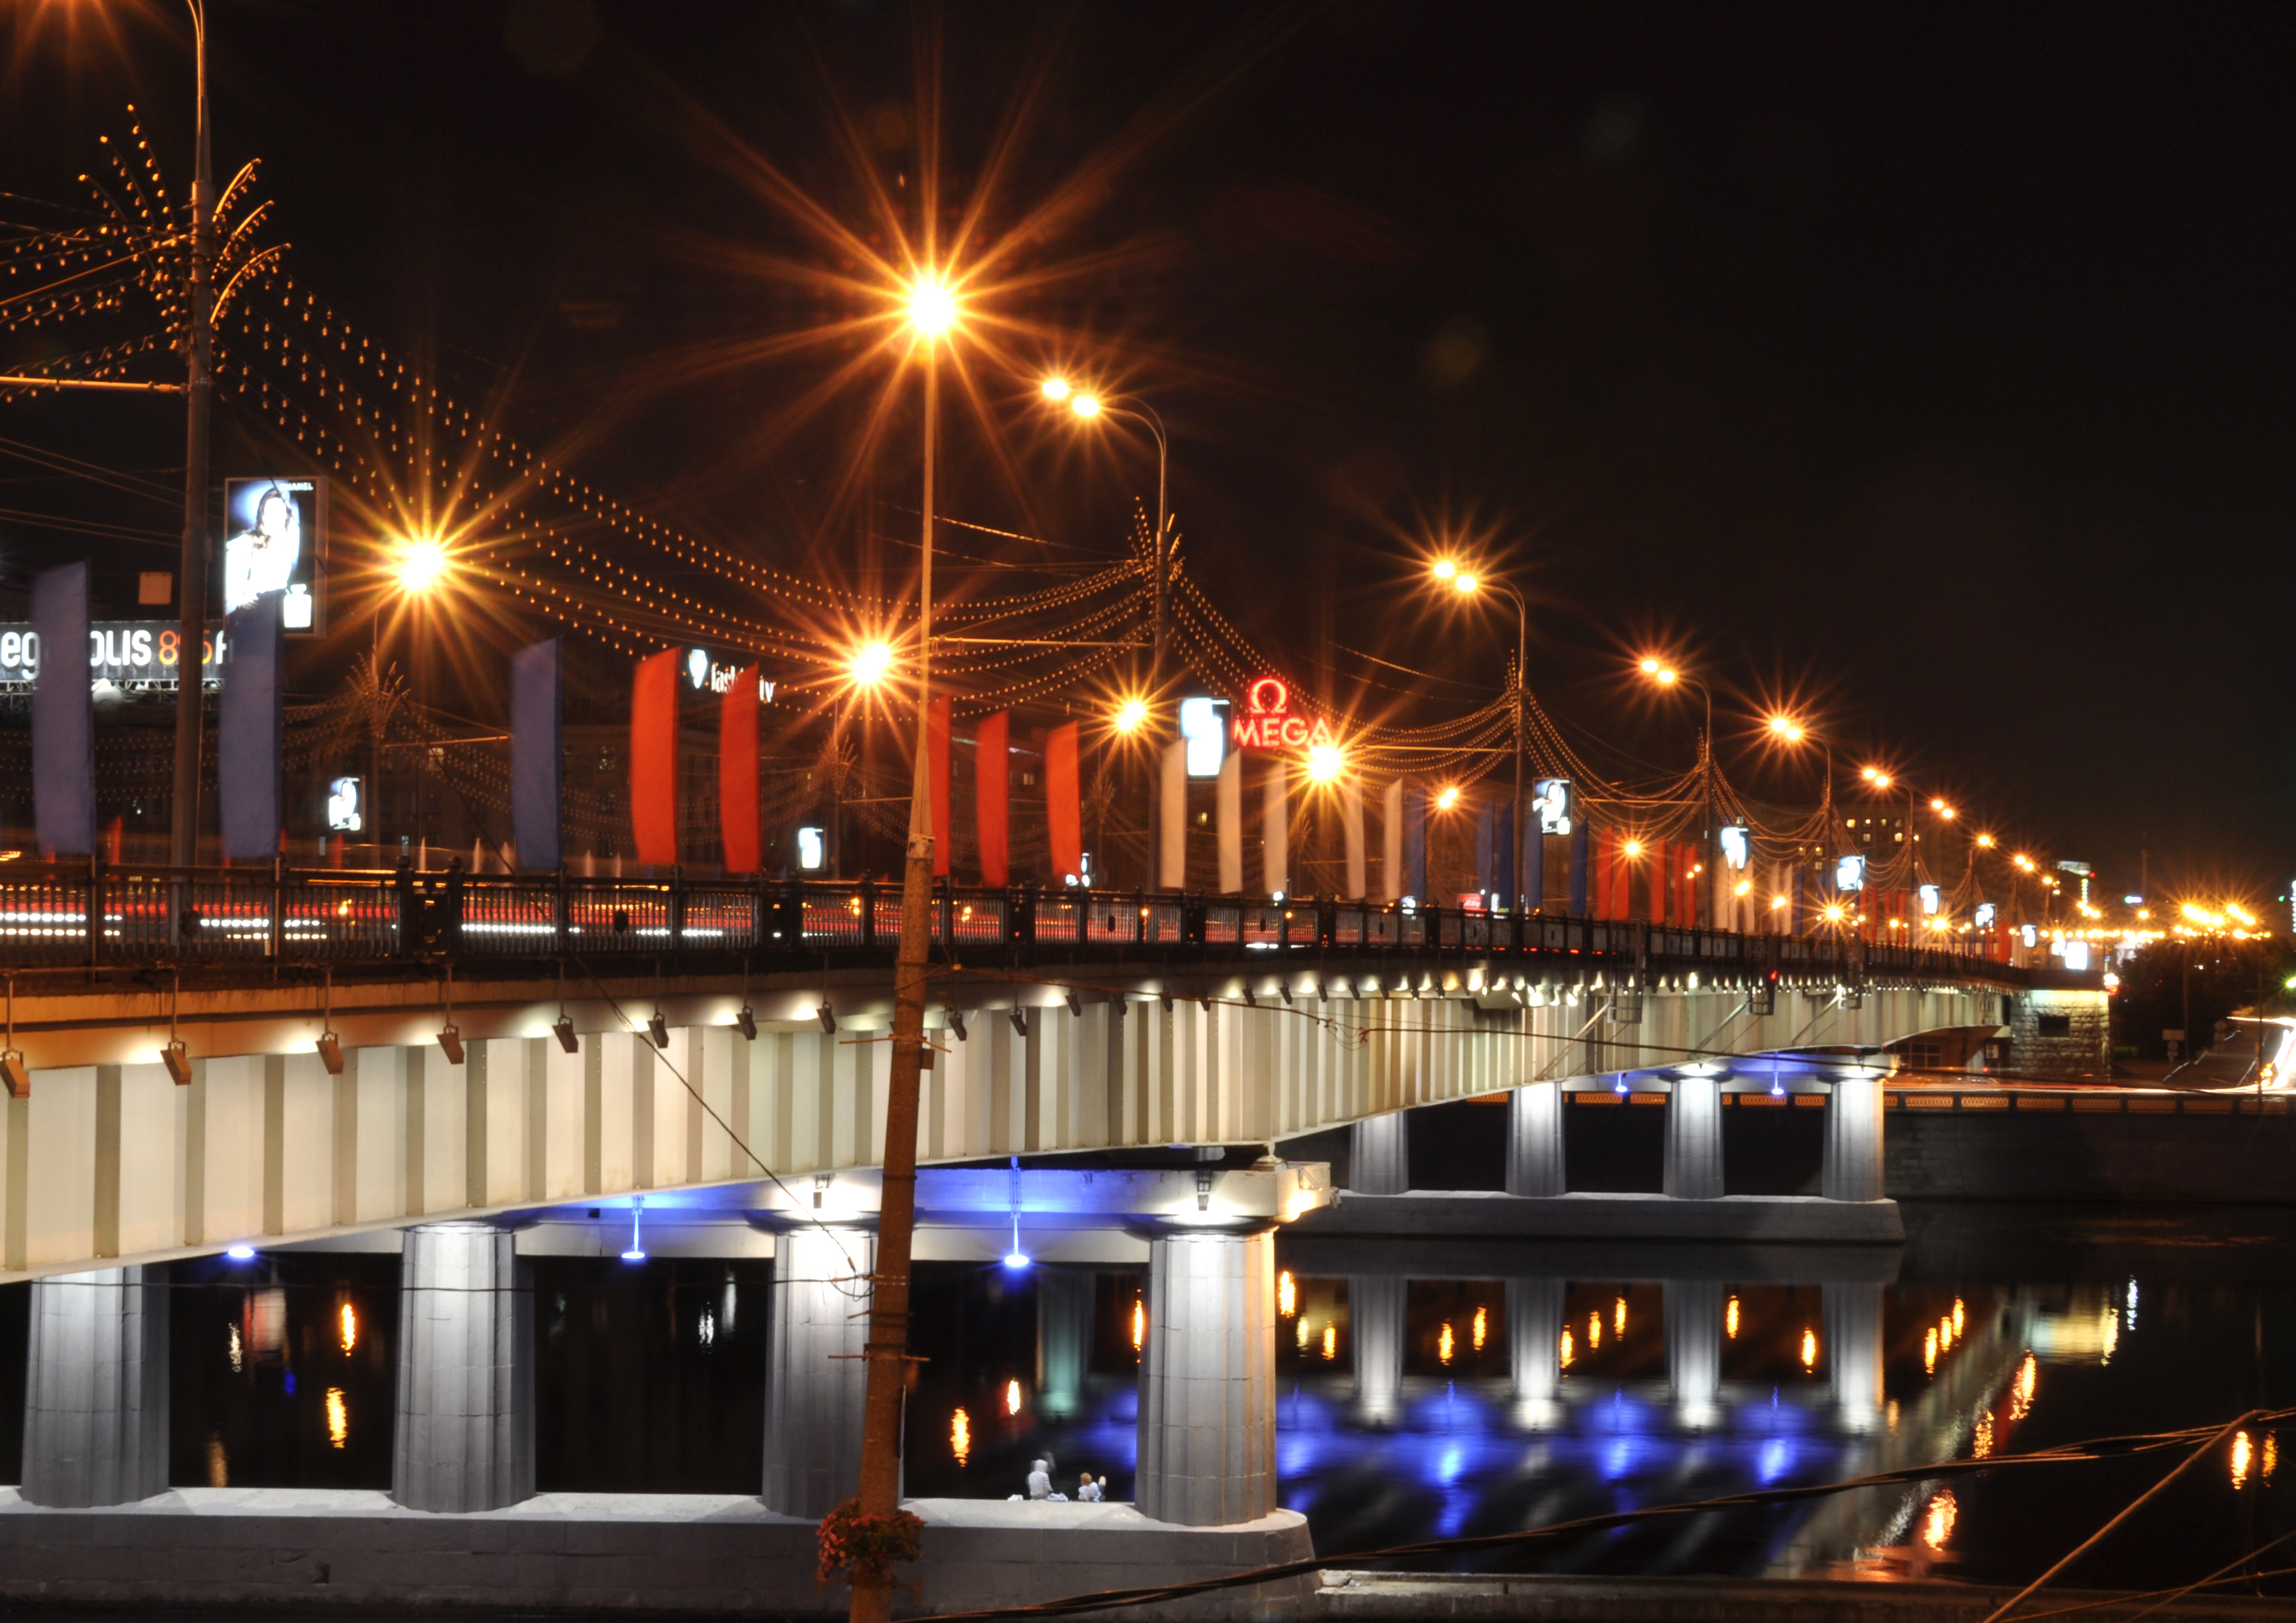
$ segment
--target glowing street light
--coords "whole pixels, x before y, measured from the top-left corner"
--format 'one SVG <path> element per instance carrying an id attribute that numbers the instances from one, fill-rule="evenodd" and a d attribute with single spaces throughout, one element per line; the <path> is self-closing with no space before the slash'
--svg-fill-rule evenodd
<path id="1" fill-rule="evenodd" d="M 1493 590 L 1512 600 L 1518 611 L 1518 651 L 1510 690 L 1514 740 L 1514 780 L 1509 820 L 1510 840 L 1514 848 L 1508 863 L 1516 890 L 1515 906 L 1538 906 L 1538 901 L 1523 894 L 1526 809 L 1525 778 L 1528 619 L 1527 602 L 1519 589 L 1506 581 L 1493 582 Z M 1472 598 L 1486 584 L 1451 558 L 1437 558 L 1430 566 L 1431 576 L 1438 584 L 1447 584 L 1459 597 Z"/>
<path id="2" fill-rule="evenodd" d="M 1098 397 L 1088 394 L 1076 394 L 1069 402 L 1071 414 L 1081 419 L 1089 419 L 1098 416 L 1103 409 L 1102 402 Z"/>
<path id="3" fill-rule="evenodd" d="M 1058 402 L 1068 398 L 1071 392 L 1071 388 L 1065 379 L 1054 375 L 1044 380 L 1041 385 L 1041 391 L 1044 397 L 1050 401 Z"/>
<path id="4" fill-rule="evenodd" d="M 866 688 L 873 687 L 884 680 L 890 672 L 893 657 L 890 645 L 882 642 L 872 642 L 856 650 L 848 665 L 849 676 L 856 685 Z"/>
<path id="5" fill-rule="evenodd" d="M 1680 679 L 1679 673 L 1654 659 L 1646 658 L 1640 662 L 1639 669 L 1662 686 L 1673 685 Z"/>
<path id="6" fill-rule="evenodd" d="M 1453 810 L 1459 803 L 1461 792 L 1456 786 L 1447 786 L 1439 791 L 1435 802 L 1437 809 L 1446 811 Z"/>
<path id="7" fill-rule="evenodd" d="M 1881 789 L 1888 789 L 1893 781 L 1890 774 L 1879 768 L 1870 766 L 1861 768 L 1861 776 L 1875 787 Z"/>
<path id="8" fill-rule="evenodd" d="M 906 316 L 912 328 L 925 338 L 937 338 L 952 330 L 958 318 L 958 305 L 954 292 L 937 275 L 920 275 L 909 287 L 906 297 Z"/>
<path id="9" fill-rule="evenodd" d="M 1767 719 L 1767 728 L 1770 734 L 1786 743 L 1800 743 L 1806 736 L 1805 728 L 1798 720 L 1784 713 L 1774 713 Z"/>
<path id="10" fill-rule="evenodd" d="M 1980 832 L 1975 838 L 1975 842 L 1980 848 L 1989 849 L 1993 848 L 1997 842 L 1995 837 L 1988 833 Z"/>
<path id="11" fill-rule="evenodd" d="M 1316 744 L 1310 747 L 1307 759 L 1307 772 L 1310 782 L 1318 784 L 1327 784 L 1337 781 L 1345 770 L 1344 751 L 1337 744 Z"/>
<path id="12" fill-rule="evenodd" d="M 1136 696 L 1125 700 L 1119 708 L 1114 719 L 1114 726 L 1119 733 L 1128 735 L 1136 733 L 1148 720 L 1149 708 L 1145 699 Z"/>
<path id="13" fill-rule="evenodd" d="M 450 569 L 446 546 L 436 537 L 413 537 L 401 544 L 392 570 L 400 593 L 412 596 L 424 596 L 443 583 Z"/>

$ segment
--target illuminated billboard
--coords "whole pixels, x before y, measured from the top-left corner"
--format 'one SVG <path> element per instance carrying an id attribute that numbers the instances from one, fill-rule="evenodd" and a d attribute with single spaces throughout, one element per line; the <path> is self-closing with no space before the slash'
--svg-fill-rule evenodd
<path id="1" fill-rule="evenodd" d="M 1749 866 L 1751 858 L 1751 829 L 1742 825 L 1726 825 L 1718 830 L 1718 842 L 1726 867 L 1734 871 L 1743 871 Z"/>
<path id="2" fill-rule="evenodd" d="M 101 621 L 90 625 L 88 662 L 91 683 L 97 695 L 171 691 L 176 686 L 179 629 L 174 623 Z M 28 690 L 37 680 L 42 657 L 40 635 L 29 623 L 0 625 L 0 692 Z M 203 646 L 203 684 L 211 688 L 221 684 L 216 652 L 226 641 L 222 627 L 211 627 Z"/>
<path id="3" fill-rule="evenodd" d="M 1942 906 L 1941 889 L 1938 884 L 1929 883 L 1917 887 L 1921 909 L 1924 914 L 1932 915 L 1939 914 Z"/>
<path id="4" fill-rule="evenodd" d="M 266 595 L 281 595 L 281 627 L 290 634 L 324 632 L 326 556 L 327 487 L 324 479 L 281 477 L 229 479 L 225 481 L 226 537 L 219 576 L 220 606 L 226 616 Z"/>
<path id="5" fill-rule="evenodd" d="M 1997 922 L 1997 913 L 1996 905 L 1988 901 L 1980 903 L 1974 910 L 1973 922 L 1979 929 L 1991 929 Z"/>
<path id="6" fill-rule="evenodd" d="M 326 825 L 330 831 L 347 832 L 363 832 L 365 801 L 362 779 L 355 775 L 331 779 L 326 807 Z"/>
<path id="7" fill-rule="evenodd" d="M 1193 779 L 1218 778 L 1226 755 L 1227 701 L 1201 695 L 1183 698 L 1178 709 L 1179 730 L 1185 745 L 1185 759 L 1187 777 Z"/>
<path id="8" fill-rule="evenodd" d="M 1841 857 L 1838 859 L 1835 876 L 1835 889 L 1843 893 L 1861 893 L 1865 886 L 1866 858 L 1862 854 L 1853 854 Z"/>
<path id="9" fill-rule="evenodd" d="M 684 663 L 685 675 L 691 690 L 724 694 L 746 664 L 741 655 L 718 653 L 703 647 L 687 648 Z M 761 667 L 758 680 L 758 697 L 761 703 L 773 704 L 778 682 L 764 676 Z"/>
<path id="10" fill-rule="evenodd" d="M 1535 781 L 1533 807 L 1541 835 L 1567 836 L 1572 832 L 1574 807 L 1570 781 L 1563 778 L 1543 778 Z"/>

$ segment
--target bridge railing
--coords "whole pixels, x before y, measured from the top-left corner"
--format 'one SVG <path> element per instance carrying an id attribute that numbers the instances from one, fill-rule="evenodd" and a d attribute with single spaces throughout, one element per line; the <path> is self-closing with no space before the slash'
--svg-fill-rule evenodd
<path id="1" fill-rule="evenodd" d="M 90 863 L 15 864 L 0 870 L 0 966 L 20 969 L 299 961 L 342 963 L 443 955 L 476 961 L 576 955 L 605 959 L 731 955 L 759 959 L 890 956 L 901 934 L 900 891 L 880 882 L 524 874 L 250 867 L 175 869 Z M 2014 979 L 2014 972 L 1971 953 L 1854 940 L 1845 936 L 1777 937 L 1635 922 L 1300 898 L 1244 898 L 1108 890 L 954 888 L 936 889 L 931 937 L 946 955 L 1119 956 L 1127 953 L 1275 955 L 1337 952 L 1355 955 L 1583 958 L 1738 982 L 1774 976 L 1785 981 Z"/>

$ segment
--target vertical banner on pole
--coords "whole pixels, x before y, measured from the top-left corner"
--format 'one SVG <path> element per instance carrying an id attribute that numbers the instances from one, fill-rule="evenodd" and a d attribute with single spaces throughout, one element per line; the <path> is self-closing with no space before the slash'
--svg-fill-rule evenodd
<path id="1" fill-rule="evenodd" d="M 718 777 L 721 840 L 724 869 L 728 874 L 747 875 L 761 872 L 763 851 L 759 797 L 759 757 L 758 738 L 760 668 L 753 666 L 737 672 L 721 700 Z"/>
<path id="2" fill-rule="evenodd" d="M 1216 783 L 1218 884 L 1220 893 L 1229 896 L 1242 892 L 1242 751 L 1231 750 L 1223 760 Z"/>
<path id="3" fill-rule="evenodd" d="M 1568 909 L 1571 916 L 1582 917 L 1587 915 L 1589 898 L 1589 852 L 1591 831 L 1584 816 L 1574 820 L 1569 840 Z"/>
<path id="4" fill-rule="evenodd" d="M 1159 886 L 1165 890 L 1185 889 L 1186 840 L 1186 741 L 1177 739 L 1164 749 L 1160 764 L 1159 839 Z"/>
<path id="5" fill-rule="evenodd" d="M 1263 848 L 1262 856 L 1263 893 L 1271 896 L 1288 894 L 1288 789 L 1286 763 L 1280 754 L 1270 754 L 1263 790 Z"/>
<path id="6" fill-rule="evenodd" d="M 553 871 L 562 865 L 562 639 L 553 638 L 519 650 L 511 660 L 512 794 L 512 837 L 521 867 L 531 871 Z"/>
<path id="7" fill-rule="evenodd" d="M 1522 905 L 1529 911 L 1543 911 L 1545 898 L 1546 837 L 1540 830 L 1538 819 L 1535 813 L 1526 820 L 1527 827 L 1521 832 L 1522 878 L 1521 885 Z"/>
<path id="8" fill-rule="evenodd" d="M 1071 877 L 1082 877 L 1080 773 L 1078 753 L 1078 725 L 1068 722 L 1047 734 L 1046 750 L 1046 790 L 1047 800 L 1047 824 L 1054 882 L 1058 885 Z"/>
<path id="9" fill-rule="evenodd" d="M 985 887 L 1000 888 L 1010 883 L 1009 832 L 1009 711 L 1001 711 L 980 718 L 976 726 L 975 759 L 975 818 L 980 881 Z"/>
<path id="10" fill-rule="evenodd" d="M 84 561 L 42 572 L 32 585 L 31 613 L 38 650 L 31 705 L 32 783 L 37 838 L 43 857 L 89 854 L 94 850 L 95 823 L 87 562 Z"/>
<path id="11" fill-rule="evenodd" d="M 1495 888 L 1494 847 L 1496 836 L 1496 803 L 1487 799 L 1482 802 L 1478 811 L 1475 826 L 1474 843 L 1477 892 L 1488 896 Z"/>
<path id="12" fill-rule="evenodd" d="M 1366 895 L 1367 884 L 1364 799 L 1360 782 L 1351 776 L 1341 784 L 1339 793 L 1341 813 L 1347 900 L 1362 901 Z"/>
<path id="13" fill-rule="evenodd" d="M 1521 905 L 1515 880 L 1515 845 L 1513 827 L 1513 810 L 1511 803 L 1499 806 L 1495 809 L 1494 873 L 1492 888 L 1496 906 L 1512 909 Z"/>
<path id="14" fill-rule="evenodd" d="M 217 766 L 218 800 L 224 855 L 233 860 L 270 861 L 279 854 L 283 672 L 283 642 L 280 611 L 283 594 L 259 594 L 251 603 L 226 617 L 226 656 L 218 713 Z"/>
<path id="15" fill-rule="evenodd" d="M 953 699 L 947 695 L 933 699 L 929 705 L 927 730 L 932 827 L 934 832 L 934 877 L 949 878 L 954 844 L 950 756 L 953 723 Z"/>
<path id="16" fill-rule="evenodd" d="M 1611 832 L 1610 837 L 1612 889 L 1610 900 L 1610 918 L 1628 922 L 1634 918 L 1633 889 L 1637 872 L 1651 857 L 1646 849 L 1631 857 L 1626 850 L 1627 841 L 1616 832 Z"/>
<path id="17" fill-rule="evenodd" d="M 1806 906 L 1806 871 L 1798 862 L 1792 869 L 1787 915 L 1787 933 L 1797 936 L 1803 933 Z"/>
<path id="18" fill-rule="evenodd" d="M 631 722 L 629 800 L 636 858 L 642 864 L 662 868 L 677 863 L 676 824 L 677 686 L 681 652 L 674 648 L 639 661 L 634 679 Z"/>
<path id="19" fill-rule="evenodd" d="M 1390 906 L 1398 903 L 1406 891 L 1404 881 L 1404 783 L 1399 777 L 1390 781 L 1382 793 L 1382 885 L 1384 899 Z"/>
<path id="20" fill-rule="evenodd" d="M 1405 787 L 1402 807 L 1402 868 L 1406 896 L 1426 902 L 1428 874 L 1426 798 L 1424 788 L 1414 783 Z"/>

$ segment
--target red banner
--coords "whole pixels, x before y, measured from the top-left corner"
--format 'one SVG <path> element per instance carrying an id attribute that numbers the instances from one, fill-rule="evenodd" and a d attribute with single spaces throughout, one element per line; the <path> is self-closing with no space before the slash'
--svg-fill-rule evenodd
<path id="1" fill-rule="evenodd" d="M 729 874 L 753 874 L 760 871 L 762 858 L 758 785 L 758 754 L 759 670 L 755 666 L 737 672 L 721 701 L 719 753 L 719 808 L 724 870 Z"/>
<path id="2" fill-rule="evenodd" d="M 951 857 L 954 841 L 951 811 L 950 760 L 953 700 L 946 695 L 931 701 L 928 711 L 927 738 L 935 878 L 947 878 L 951 873 Z"/>
<path id="3" fill-rule="evenodd" d="M 629 799 L 636 858 L 642 864 L 664 868 L 677 863 L 676 769 L 678 738 L 677 692 L 683 651 L 671 649 L 639 662 L 634 680 L 631 724 Z"/>
<path id="4" fill-rule="evenodd" d="M 1010 882 L 1009 846 L 1009 712 L 1003 711 L 980 718 L 976 728 L 975 762 L 976 828 L 981 884 L 1001 889 Z"/>
<path id="5" fill-rule="evenodd" d="M 1082 874 L 1080 783 L 1078 723 L 1069 723 L 1050 731 L 1046 745 L 1046 788 L 1053 885 L 1059 886 L 1068 876 Z"/>

